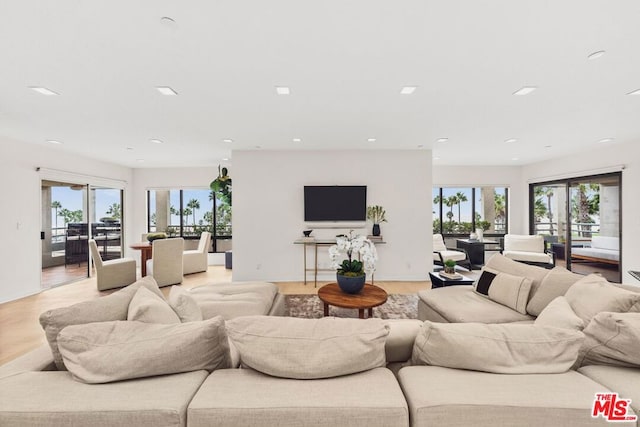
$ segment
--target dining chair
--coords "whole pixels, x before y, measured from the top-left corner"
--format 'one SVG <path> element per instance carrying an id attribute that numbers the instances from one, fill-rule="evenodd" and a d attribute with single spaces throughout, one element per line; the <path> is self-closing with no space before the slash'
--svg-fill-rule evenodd
<path id="1" fill-rule="evenodd" d="M 122 258 L 105 261 L 102 260 L 96 241 L 92 239 L 88 241 L 93 262 L 96 270 L 97 282 L 97 289 L 101 291 L 104 290 L 123 287 L 136 282 L 136 261 L 131 258 Z"/>
<path id="2" fill-rule="evenodd" d="M 184 238 L 170 238 L 168 239 L 160 239 L 152 241 L 152 259 L 147 261 L 147 275 L 153 276 L 159 287 L 177 284 L 181 283 L 183 279 L 183 262 Z"/>
<path id="3" fill-rule="evenodd" d="M 211 232 L 202 232 L 197 249 L 193 250 L 185 250 L 183 253 L 183 274 L 189 274 L 207 271 L 208 265 L 208 252 L 211 242 Z"/>

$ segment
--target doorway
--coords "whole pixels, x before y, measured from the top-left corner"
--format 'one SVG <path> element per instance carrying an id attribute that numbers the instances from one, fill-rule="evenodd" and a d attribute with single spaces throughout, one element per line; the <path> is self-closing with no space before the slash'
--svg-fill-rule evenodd
<path id="1" fill-rule="evenodd" d="M 83 184 L 42 180 L 41 185 L 42 215 L 41 240 L 42 263 L 41 288 L 47 289 L 89 277 L 88 236 L 88 186 Z"/>
<path id="2" fill-rule="evenodd" d="M 579 274 L 599 273 L 611 282 L 621 283 L 621 184 L 622 176 L 621 172 L 573 178 L 551 182 L 530 184 L 530 233 L 544 235 L 547 246 L 555 254 L 556 264 Z"/>

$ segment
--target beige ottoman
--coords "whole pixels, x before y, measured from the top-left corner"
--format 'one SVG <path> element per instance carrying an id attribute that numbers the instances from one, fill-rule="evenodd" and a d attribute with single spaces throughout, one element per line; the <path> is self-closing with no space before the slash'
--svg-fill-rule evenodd
<path id="1" fill-rule="evenodd" d="M 224 283 L 204 285 L 189 290 L 201 309 L 204 319 L 210 318 L 220 315 L 226 320 L 241 316 L 256 315 L 262 315 L 285 316 L 284 296 L 280 294 L 278 288 L 275 284 L 267 282 L 227 282 Z"/>

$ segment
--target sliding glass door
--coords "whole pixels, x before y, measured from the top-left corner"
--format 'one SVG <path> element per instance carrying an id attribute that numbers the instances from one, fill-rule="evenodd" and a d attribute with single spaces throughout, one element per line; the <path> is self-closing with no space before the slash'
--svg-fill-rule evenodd
<path id="1" fill-rule="evenodd" d="M 549 249 L 553 251 L 556 257 L 556 265 L 564 266 L 572 271 L 582 274 L 599 273 L 612 282 L 621 282 L 621 173 L 608 174 L 574 178 L 545 183 L 531 184 L 530 189 L 530 217 L 531 233 L 544 235 Z"/>

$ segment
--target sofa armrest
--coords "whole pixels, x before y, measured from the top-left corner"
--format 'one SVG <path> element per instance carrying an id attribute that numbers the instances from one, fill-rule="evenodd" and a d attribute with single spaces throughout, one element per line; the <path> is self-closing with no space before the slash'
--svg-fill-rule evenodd
<path id="1" fill-rule="evenodd" d="M 57 370 L 55 366 L 50 348 L 48 344 L 43 344 L 35 349 L 1 366 L 0 367 L 0 378 L 16 374 L 21 372 L 34 371 L 48 371 Z"/>
<path id="2" fill-rule="evenodd" d="M 408 361 L 411 357 L 416 336 L 420 330 L 424 322 L 416 319 L 388 319 L 384 322 L 389 325 L 389 334 L 386 339 L 385 344 L 385 353 L 387 363 L 402 362 Z"/>

